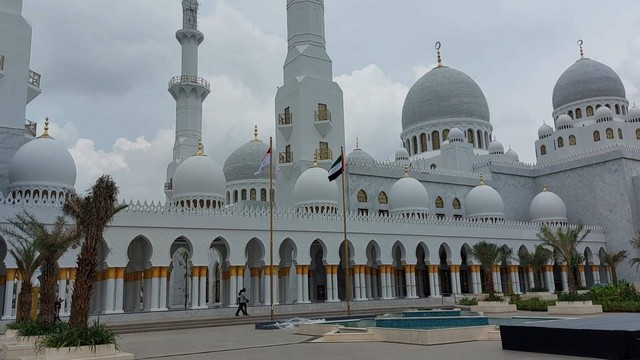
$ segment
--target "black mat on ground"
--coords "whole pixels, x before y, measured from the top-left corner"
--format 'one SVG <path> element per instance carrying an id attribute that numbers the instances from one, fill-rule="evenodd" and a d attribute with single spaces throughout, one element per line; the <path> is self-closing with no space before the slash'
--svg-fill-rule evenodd
<path id="1" fill-rule="evenodd" d="M 638 341 L 640 337 L 640 314 L 619 314 L 580 319 L 536 322 L 519 325 L 504 325 L 500 327 L 502 346 L 503 350 L 511 350 L 565 355 L 609 359 L 640 359 L 640 347 Z"/>

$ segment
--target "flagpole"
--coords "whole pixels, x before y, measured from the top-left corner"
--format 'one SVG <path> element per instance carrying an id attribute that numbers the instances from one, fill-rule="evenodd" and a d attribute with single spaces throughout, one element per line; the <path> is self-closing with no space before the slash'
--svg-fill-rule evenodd
<path id="1" fill-rule="evenodd" d="M 350 264 L 349 249 L 347 237 L 346 214 L 347 212 L 345 194 L 345 184 L 346 168 L 344 165 L 344 160 L 343 147 L 341 147 L 341 158 L 343 171 L 342 172 L 342 194 L 343 216 L 343 230 L 344 240 L 345 264 L 345 294 L 347 309 L 347 315 L 350 316 L 351 314 L 351 308 L 350 299 L 351 295 L 350 286 Z"/>
<path id="2" fill-rule="evenodd" d="M 272 141 L 272 137 L 270 137 L 270 141 L 269 154 L 270 157 L 269 162 L 269 205 L 269 241 L 270 263 L 270 306 L 270 318 L 272 322 L 274 319 L 274 300 L 273 259 L 273 169 L 272 160 L 273 156 Z"/>

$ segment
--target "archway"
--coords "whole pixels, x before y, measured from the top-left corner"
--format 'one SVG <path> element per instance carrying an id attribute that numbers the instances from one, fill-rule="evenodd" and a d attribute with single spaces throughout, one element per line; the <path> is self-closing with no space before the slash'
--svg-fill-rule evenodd
<path id="1" fill-rule="evenodd" d="M 392 247 L 393 269 L 392 279 L 393 289 L 393 297 L 396 298 L 407 297 L 408 292 L 407 287 L 406 275 L 404 267 L 406 263 L 406 253 L 405 249 L 403 245 L 400 241 L 396 241 Z"/>
<path id="2" fill-rule="evenodd" d="M 594 274 L 591 266 L 593 265 L 593 254 L 590 248 L 586 247 L 583 254 L 584 258 L 584 265 L 585 285 L 588 289 L 589 288 L 593 287 L 594 283 Z"/>
<path id="3" fill-rule="evenodd" d="M 108 281 L 102 275 L 104 274 L 108 267 L 106 260 L 110 250 L 105 240 L 103 239 L 98 250 L 98 259 L 96 267 L 96 274 L 100 274 L 99 280 L 95 281 L 92 294 L 90 308 L 90 313 L 95 314 L 100 314 L 106 310 L 106 302 L 107 296 L 104 295 L 107 293 L 107 285 Z"/>
<path id="4" fill-rule="evenodd" d="M 429 276 L 428 265 L 430 264 L 429 259 L 429 250 L 427 246 L 424 242 L 420 242 L 416 249 L 416 256 L 417 260 L 416 267 L 416 283 L 417 289 L 416 289 L 418 297 L 428 297 L 432 295 L 431 292 Z"/>
<path id="5" fill-rule="evenodd" d="M 264 296 L 264 290 L 261 285 L 263 277 L 262 274 L 262 269 L 265 264 L 265 250 L 263 242 L 256 238 L 252 238 L 247 244 L 245 248 L 245 253 L 246 261 L 243 279 L 236 284 L 234 293 L 234 297 L 238 293 L 240 289 L 244 288 L 251 304 L 259 304 Z"/>
<path id="6" fill-rule="evenodd" d="M 190 306 L 191 302 L 191 271 L 192 265 L 191 261 L 192 253 L 192 248 L 191 244 L 186 237 L 180 237 L 172 242 L 170 249 L 170 255 L 171 263 L 169 267 L 168 292 L 169 296 L 167 304 L 169 308 L 186 308 Z"/>
<path id="7" fill-rule="evenodd" d="M 441 295 L 447 294 L 451 294 L 452 290 L 451 275 L 450 269 L 451 259 L 451 250 L 448 244 L 442 243 L 439 248 L 439 258 L 440 262 L 439 271 L 439 276 L 441 291 Z"/>
<path id="8" fill-rule="evenodd" d="M 152 306 L 152 297 L 148 295 L 151 289 L 145 289 L 143 282 L 145 270 L 151 269 L 151 265 L 150 261 L 152 253 L 152 246 L 150 241 L 144 236 L 139 236 L 130 241 L 127 251 L 127 257 L 128 261 L 125 270 L 125 284 L 123 294 L 124 298 L 123 302 L 124 306 L 123 310 L 126 312 L 133 311 L 147 310 L 160 307 L 160 301 Z M 166 305 L 166 296 L 164 304 Z M 156 299 L 161 301 L 163 299 Z"/>
<path id="9" fill-rule="evenodd" d="M 609 274 L 607 270 L 607 266 L 601 263 L 599 267 L 599 276 L 600 284 L 605 285 L 609 284 Z M 600 255 L 601 258 L 602 256 L 605 251 L 605 249 L 601 247 L 598 252 Z"/>
<path id="10" fill-rule="evenodd" d="M 354 252 L 355 250 L 351 242 L 347 240 L 348 252 L 348 258 L 347 258 L 345 251 L 344 240 L 341 244 L 339 248 L 339 253 L 340 261 L 337 270 L 337 281 L 338 279 L 337 288 L 338 294 L 337 298 L 342 301 L 346 301 L 346 267 L 347 263 L 346 263 L 345 259 L 348 259 L 349 271 L 349 286 L 350 298 L 351 300 L 355 299 L 355 291 L 354 270 L 353 265 L 355 264 L 354 260 Z"/>
<path id="11" fill-rule="evenodd" d="M 366 291 L 366 295 L 368 299 L 377 299 L 382 297 L 381 285 L 380 270 L 379 266 L 380 264 L 380 253 L 381 255 L 379 244 L 375 240 L 371 240 L 367 246 L 366 249 L 367 262 L 366 266 L 368 266 L 370 270 L 370 275 L 367 280 Z"/>
<path id="12" fill-rule="evenodd" d="M 472 293 L 472 279 L 470 265 L 472 265 L 469 253 L 470 246 L 465 243 L 461 248 L 460 253 L 461 259 L 461 263 L 459 272 L 460 276 L 460 292 L 464 294 Z"/>
<path id="13" fill-rule="evenodd" d="M 229 287 L 230 283 L 229 276 L 229 246 L 227 240 L 219 236 L 211 242 L 209 249 L 209 269 L 208 273 L 211 274 L 208 278 L 207 288 L 209 289 L 208 300 L 208 304 L 218 304 L 222 306 L 235 305 L 235 290 L 233 294 L 229 294 Z"/>
<path id="14" fill-rule="evenodd" d="M 310 246 L 310 255 L 311 261 L 309 271 L 310 301 L 315 302 L 333 300 L 333 293 L 331 292 L 331 279 L 328 277 L 325 265 L 326 261 L 326 245 L 319 239 L 315 239 Z"/>
<path id="15" fill-rule="evenodd" d="M 292 239 L 288 238 L 281 243 L 279 250 L 280 259 L 279 268 L 278 287 L 279 303 L 289 304 L 295 301 L 303 301 L 302 299 L 298 299 L 298 283 L 296 274 L 297 256 L 297 248 L 295 243 Z"/>

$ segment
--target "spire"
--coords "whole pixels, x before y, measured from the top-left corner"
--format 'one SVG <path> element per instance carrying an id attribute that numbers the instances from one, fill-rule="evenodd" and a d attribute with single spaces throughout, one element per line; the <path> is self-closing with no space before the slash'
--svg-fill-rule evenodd
<path id="1" fill-rule="evenodd" d="M 356 137 L 356 149 L 359 149 L 359 139 L 360 138 Z"/>
<path id="2" fill-rule="evenodd" d="M 548 191 L 547 186 L 547 184 L 545 179 L 543 179 L 543 192 L 544 192 Z"/>
<path id="3" fill-rule="evenodd" d="M 582 41 L 581 39 L 577 41 L 577 45 L 579 46 L 580 52 L 580 58 L 582 59 L 584 58 L 583 45 L 583 39 Z"/>
<path id="4" fill-rule="evenodd" d="M 197 11 L 198 13 L 199 4 L 197 0 L 182 0 L 183 14 L 183 29 L 190 29 L 197 30 L 197 24 L 198 16 Z"/>
<path id="5" fill-rule="evenodd" d="M 254 141 L 258 141 L 258 128 L 256 124 L 254 127 Z"/>
<path id="6" fill-rule="evenodd" d="M 435 48 L 437 52 L 437 67 L 443 67 L 443 65 L 441 59 L 441 54 L 440 50 L 441 46 L 441 42 L 439 41 L 438 40 L 435 44 Z"/>
<path id="7" fill-rule="evenodd" d="M 480 185 L 485 185 L 484 181 L 484 177 L 482 173 L 481 173 L 479 178 L 480 180 Z"/>
<path id="8" fill-rule="evenodd" d="M 51 138 L 51 136 L 49 134 L 49 118 L 47 117 L 45 117 L 45 121 L 44 130 L 43 134 L 38 138 Z"/>
<path id="9" fill-rule="evenodd" d="M 313 159 L 313 167 L 317 167 L 318 166 L 317 161 L 317 153 L 314 152 Z"/>
<path id="10" fill-rule="evenodd" d="M 201 139 L 199 139 L 198 142 L 198 149 L 196 155 L 199 156 L 205 156 L 203 148 L 203 145 Z"/>
<path id="11" fill-rule="evenodd" d="M 404 177 L 409 177 L 409 171 L 408 167 L 409 168 L 408 164 L 405 164 L 404 167 Z"/>

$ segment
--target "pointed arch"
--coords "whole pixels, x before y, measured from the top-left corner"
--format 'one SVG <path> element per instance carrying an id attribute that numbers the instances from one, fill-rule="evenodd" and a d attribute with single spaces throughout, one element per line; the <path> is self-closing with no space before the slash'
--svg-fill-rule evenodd
<path id="1" fill-rule="evenodd" d="M 453 199 L 452 205 L 453 209 L 457 210 L 461 209 L 461 205 L 460 201 L 457 197 Z"/>
<path id="2" fill-rule="evenodd" d="M 381 204 L 388 204 L 388 199 L 387 195 L 384 191 L 380 191 L 380 192 L 378 195 L 378 203 Z"/>
<path id="3" fill-rule="evenodd" d="M 366 192 L 362 189 L 360 189 L 357 194 L 357 201 L 361 203 L 365 203 L 369 200 L 368 199 Z"/>

